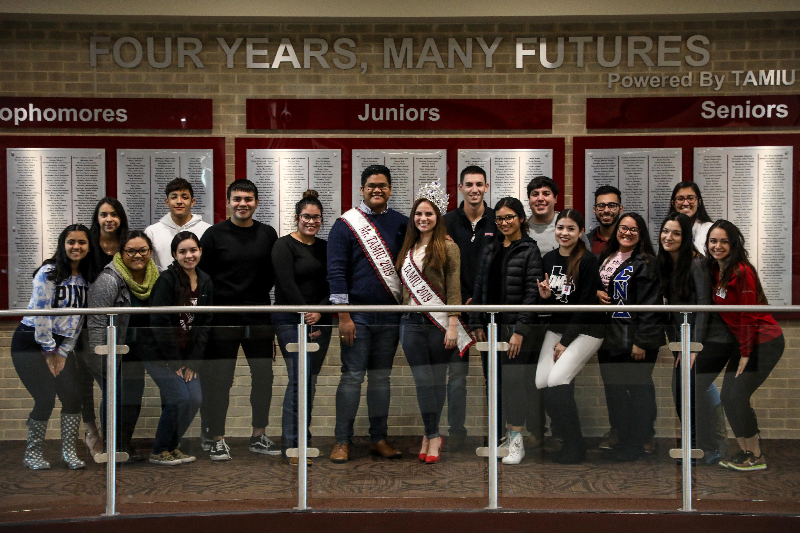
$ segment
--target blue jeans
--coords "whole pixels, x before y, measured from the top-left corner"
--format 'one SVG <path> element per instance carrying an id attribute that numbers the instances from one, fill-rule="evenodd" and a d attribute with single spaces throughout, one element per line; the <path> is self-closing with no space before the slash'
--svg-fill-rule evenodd
<path id="1" fill-rule="evenodd" d="M 282 415 L 282 448 L 288 448 L 297 447 L 299 438 L 298 417 L 298 353 L 287 351 L 287 343 L 298 343 L 297 325 L 276 325 L 276 332 L 277 340 L 287 368 L 288 382 L 284 397 Z M 319 343 L 319 350 L 315 352 L 309 352 L 307 357 L 308 373 L 307 417 L 308 426 L 311 426 L 311 417 L 317 377 L 321 370 L 331 339 L 332 326 L 324 325 L 313 329 L 322 333 L 317 339 L 307 341 Z"/>
<path id="2" fill-rule="evenodd" d="M 353 426 L 360 402 L 361 388 L 365 375 L 369 375 L 367 393 L 370 441 L 374 444 L 386 438 L 388 431 L 388 416 L 390 400 L 390 379 L 393 362 L 399 339 L 399 313 L 351 313 L 350 316 L 356 326 L 356 337 L 352 346 L 341 345 L 342 374 L 336 395 L 336 414 L 335 437 L 338 444 L 349 444 L 354 434 Z"/>
<path id="3" fill-rule="evenodd" d="M 145 361 L 144 365 L 147 371 L 160 390 L 162 411 L 152 448 L 153 454 L 158 454 L 164 451 L 171 451 L 176 449 L 182 437 L 192 422 L 200 407 L 201 401 L 201 390 L 200 381 L 198 376 L 187 382 L 181 377 L 164 362 L 160 361 Z"/>
<path id="4" fill-rule="evenodd" d="M 447 350 L 444 346 L 445 333 L 437 327 L 423 313 L 409 313 L 403 315 L 401 329 L 401 342 L 415 382 L 417 398 L 424 426 L 425 435 L 429 440 L 439 436 L 439 422 L 446 397 L 448 361 L 454 350 Z"/>

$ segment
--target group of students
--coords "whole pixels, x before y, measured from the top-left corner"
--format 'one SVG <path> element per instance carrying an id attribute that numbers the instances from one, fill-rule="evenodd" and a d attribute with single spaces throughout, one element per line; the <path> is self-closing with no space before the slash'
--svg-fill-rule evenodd
<path id="1" fill-rule="evenodd" d="M 598 304 L 598 312 L 540 314 L 530 311 L 497 314 L 501 340 L 509 346 L 500 356 L 501 395 L 498 437 L 508 450 L 504 464 L 520 464 L 525 454 L 522 432 L 526 427 L 540 443 L 547 412 L 553 434 L 563 443 L 555 459 L 563 463 L 581 462 L 587 456 L 574 395 L 574 379 L 592 355 L 598 353 L 612 430 L 603 443 L 619 461 L 636 460 L 649 450 L 656 413 L 652 371 L 666 332 L 674 340 L 681 315 L 667 322 L 662 314 L 603 310 L 602 305 L 659 304 L 762 304 L 767 303 L 738 228 L 723 219 L 711 225 L 697 187 L 687 181 L 676 186 L 655 253 L 641 215 L 623 212 L 621 193 L 613 187 L 601 187 L 594 196 L 598 227 L 586 236 L 583 216 L 576 210 L 553 211 L 559 191 L 552 179 L 538 176 L 528 186 L 529 220 L 519 199 L 504 197 L 491 210 L 483 200 L 489 186 L 484 169 L 472 165 L 462 170 L 458 186 L 465 202 L 447 214 L 448 197 L 437 182 L 419 189 L 409 217 L 387 207 L 392 190 L 390 169 L 374 164 L 361 173 L 361 203 L 335 220 L 327 241 L 318 238 L 324 211 L 316 191 L 307 191 L 295 207 L 296 231 L 279 238 L 273 228 L 254 219 L 259 191 L 250 180 L 235 180 L 226 191 L 231 218 L 212 226 L 190 212 L 194 202 L 191 184 L 179 178 L 166 185 L 168 215 L 144 231 L 128 230 L 124 209 L 116 199 L 105 198 L 97 205 L 91 229 L 75 224 L 62 231 L 56 252 L 35 274 L 30 309 L 115 306 L 270 305 L 273 286 L 276 305 L 477 305 Z M 196 460 L 179 449 L 181 438 L 200 409 L 203 448 L 215 462 L 233 458 L 225 439 L 225 425 L 238 352 L 241 346 L 250 367 L 252 423 L 249 451 L 276 456 L 298 444 L 297 313 L 190 313 L 159 313 L 119 315 L 117 341 L 131 348 L 121 359 L 117 400 L 120 449 L 141 460 L 130 443 L 140 411 L 146 369 L 160 389 L 162 412 L 149 460 L 153 464 L 175 465 Z M 450 450 L 464 446 L 469 346 L 486 339 L 487 313 L 338 313 L 342 367 L 336 398 L 335 444 L 329 460 L 339 464 L 349 461 L 363 380 L 367 381 L 370 452 L 391 460 L 403 454 L 387 440 L 391 370 L 399 342 L 412 371 L 424 431 L 418 458 L 426 464 L 438 463 L 445 443 L 438 424 L 447 401 Z M 19 376 L 34 398 L 24 463 L 32 469 L 49 468 L 41 444 L 57 395 L 62 403 L 62 458 L 70 468 L 84 468 L 74 449 L 81 413 L 87 428 L 86 444 L 94 457 L 101 457 L 102 438 L 93 418 L 92 379 L 105 391 L 104 357 L 95 355 L 95 347 L 106 344 L 107 316 L 91 315 L 84 343 L 80 316 L 26 317 L 13 336 L 12 357 Z M 724 439 L 710 430 L 712 414 L 721 402 L 742 450 L 721 465 L 740 470 L 766 468 L 750 398 L 784 352 L 782 331 L 769 313 L 691 313 L 693 341 L 704 343 L 702 352 L 692 356 L 696 379 L 696 442 L 706 451 L 705 464 L 719 462 Z M 308 411 L 312 412 L 316 381 L 331 342 L 332 314 L 309 312 L 303 318 L 318 349 L 308 353 Z M 273 344 L 276 337 L 290 376 L 283 402 L 281 446 L 266 437 L 273 382 Z M 721 396 L 712 382 L 727 364 Z M 482 353 L 484 376 L 488 375 L 486 353 Z"/>

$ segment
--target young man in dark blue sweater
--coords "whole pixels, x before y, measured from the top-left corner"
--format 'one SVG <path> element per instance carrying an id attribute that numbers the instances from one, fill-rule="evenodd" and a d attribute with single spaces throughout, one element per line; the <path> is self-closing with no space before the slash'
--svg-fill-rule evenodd
<path id="1" fill-rule="evenodd" d="M 377 305 L 397 305 L 399 300 L 399 278 L 394 268 L 394 261 L 402 246 L 408 220 L 406 216 L 388 208 L 388 201 L 391 195 L 391 174 L 387 166 L 373 165 L 365 169 L 361 177 L 361 192 L 363 199 L 360 205 L 344 214 L 333 224 L 328 241 L 328 278 L 332 304 Z M 342 374 L 336 396 L 336 420 L 335 431 L 336 443 L 329 459 L 336 463 L 345 463 L 349 457 L 354 421 L 360 403 L 361 389 L 365 376 L 369 371 L 367 396 L 370 427 L 371 452 L 386 458 L 399 458 L 402 454 L 387 442 L 391 368 L 399 339 L 400 313 L 339 313 L 339 329 L 341 348 Z"/>

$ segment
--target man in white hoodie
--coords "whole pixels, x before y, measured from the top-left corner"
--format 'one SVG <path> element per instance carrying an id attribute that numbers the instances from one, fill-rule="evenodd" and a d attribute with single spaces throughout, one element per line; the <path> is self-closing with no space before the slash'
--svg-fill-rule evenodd
<path id="1" fill-rule="evenodd" d="M 169 209 L 169 213 L 165 214 L 160 221 L 146 228 L 145 233 L 151 240 L 153 244 L 153 253 L 152 258 L 160 271 L 164 270 L 174 261 L 171 252 L 171 242 L 177 233 L 183 231 L 191 231 L 200 239 L 204 232 L 212 225 L 202 220 L 202 216 L 190 212 L 195 203 L 192 185 L 186 180 L 182 178 L 175 178 L 165 186 L 166 198 L 165 202 Z"/>

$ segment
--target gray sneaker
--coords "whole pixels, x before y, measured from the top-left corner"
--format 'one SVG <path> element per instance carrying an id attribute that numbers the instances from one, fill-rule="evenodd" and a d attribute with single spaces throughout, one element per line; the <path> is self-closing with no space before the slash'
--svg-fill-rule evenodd
<path id="1" fill-rule="evenodd" d="M 280 455 L 281 451 L 280 447 L 265 435 L 251 437 L 249 443 L 249 449 L 251 452 L 269 455 Z"/>
<path id="2" fill-rule="evenodd" d="M 210 452 L 210 451 L 213 446 L 215 442 L 214 440 L 210 438 L 207 434 L 203 432 L 200 437 L 201 441 L 201 446 L 202 450 L 206 452 Z"/>

